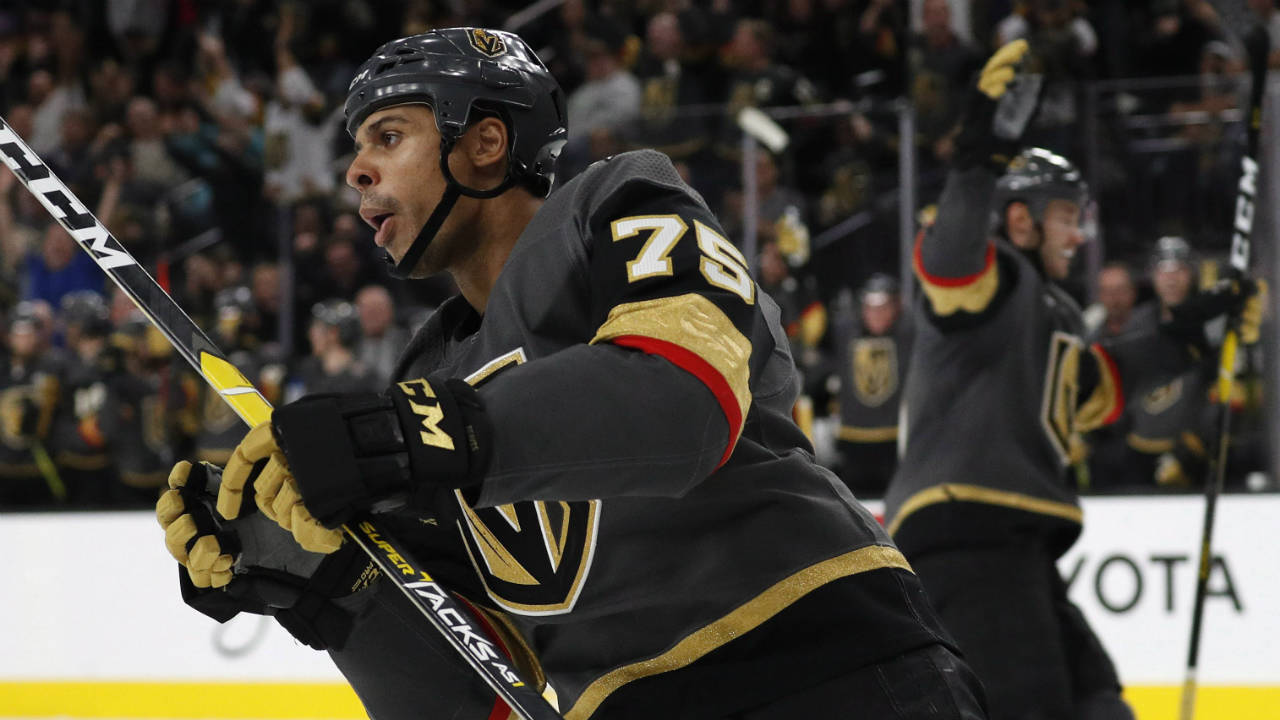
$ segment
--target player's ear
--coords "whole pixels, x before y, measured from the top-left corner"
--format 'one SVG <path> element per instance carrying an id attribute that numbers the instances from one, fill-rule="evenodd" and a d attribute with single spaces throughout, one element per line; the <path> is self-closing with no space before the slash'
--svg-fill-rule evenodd
<path id="1" fill-rule="evenodd" d="M 470 160 L 480 174 L 485 177 L 493 176 L 499 180 L 505 175 L 508 149 L 510 140 L 505 123 L 495 117 L 484 117 L 473 125 L 464 136 L 468 141 L 464 146 Z"/>

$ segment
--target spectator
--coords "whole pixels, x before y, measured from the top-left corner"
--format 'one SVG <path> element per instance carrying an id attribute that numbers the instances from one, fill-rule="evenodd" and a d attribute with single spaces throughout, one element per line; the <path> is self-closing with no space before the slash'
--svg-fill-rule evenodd
<path id="1" fill-rule="evenodd" d="M 641 85 L 640 119 L 637 124 L 634 140 L 639 145 L 660 150 L 677 162 L 690 160 L 706 147 L 707 118 L 703 116 L 682 114 L 681 108 L 709 103 L 712 95 L 701 74 L 689 70 L 687 60 L 688 50 L 680 16 L 672 12 L 659 12 L 652 16 L 647 24 L 645 49 L 637 64 L 636 75 Z"/>
<path id="2" fill-rule="evenodd" d="M 923 0 L 921 33 L 913 37 L 909 57 L 912 71 L 911 98 L 915 105 L 917 128 L 917 144 L 921 151 L 921 157 L 937 168 L 950 163 L 954 150 L 954 138 L 958 130 L 965 88 L 972 75 L 980 66 L 981 58 L 977 51 L 959 38 L 952 27 L 950 6 L 947 0 Z"/>
<path id="3" fill-rule="evenodd" d="M 57 222 L 49 222 L 45 227 L 41 237 L 39 252 L 30 252 L 24 262 L 22 298 L 43 300 L 53 306 L 59 306 L 66 295 L 78 291 L 90 291 L 101 293 L 104 287 L 104 275 L 92 258 L 77 247 L 75 242 Z"/>
<path id="4" fill-rule="evenodd" d="M 374 375 L 378 386 L 382 387 L 389 384 L 397 360 L 410 339 L 409 333 L 396 322 L 395 302 L 387 288 L 381 285 L 367 285 L 356 294 L 355 301 L 361 327 L 361 336 L 356 347 L 356 359 Z"/>

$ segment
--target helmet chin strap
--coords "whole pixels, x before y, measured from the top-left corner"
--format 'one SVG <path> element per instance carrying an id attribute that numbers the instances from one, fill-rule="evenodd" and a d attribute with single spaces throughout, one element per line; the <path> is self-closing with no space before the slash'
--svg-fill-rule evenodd
<path id="1" fill-rule="evenodd" d="M 448 163 L 448 158 L 456 142 L 456 138 L 441 138 L 440 167 L 446 182 L 446 187 L 439 202 L 401 260 L 397 263 L 388 251 L 384 250 L 384 260 L 391 265 L 389 271 L 392 276 L 403 279 L 408 279 L 438 231 L 460 197 L 465 196 L 480 199 L 488 199 L 500 195 L 515 184 L 515 178 L 511 171 L 510 163 L 504 181 L 490 190 L 478 190 L 464 186 L 453 175 Z"/>

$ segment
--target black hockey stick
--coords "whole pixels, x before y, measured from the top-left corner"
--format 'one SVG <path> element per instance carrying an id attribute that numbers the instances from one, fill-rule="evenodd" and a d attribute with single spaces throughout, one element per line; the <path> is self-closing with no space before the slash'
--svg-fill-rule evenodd
<path id="1" fill-rule="evenodd" d="M 1182 692 L 1180 720 L 1193 720 L 1198 677 L 1198 659 L 1209 573 L 1212 565 L 1212 538 L 1218 497 L 1224 487 L 1231 417 L 1230 404 L 1239 339 L 1238 321 L 1232 319 L 1221 349 L 1217 383 L 1218 403 L 1218 432 L 1210 470 L 1205 479 L 1205 507 L 1191 625 L 1186 672 Z M 1251 237 L 1259 169 L 1257 161 L 1269 50 L 1269 35 L 1263 27 L 1257 26 L 1246 39 L 1249 66 L 1252 75 L 1248 110 L 1245 120 L 1247 127 L 1247 146 L 1242 159 L 1229 261 L 1230 267 L 1242 276 L 1247 272 L 1251 253 Z"/>
<path id="2" fill-rule="evenodd" d="M 33 152 L 4 119 L 0 117 L 0 152 L 7 167 L 162 333 L 173 347 L 237 413 L 251 428 L 270 419 L 271 405 L 120 243 Z M 496 694 L 526 720 L 563 720 L 532 685 L 525 683 L 499 648 L 489 640 L 475 619 L 383 527 L 375 517 L 361 519 L 342 529 L 372 558 L 389 582 L 393 582 Z"/>

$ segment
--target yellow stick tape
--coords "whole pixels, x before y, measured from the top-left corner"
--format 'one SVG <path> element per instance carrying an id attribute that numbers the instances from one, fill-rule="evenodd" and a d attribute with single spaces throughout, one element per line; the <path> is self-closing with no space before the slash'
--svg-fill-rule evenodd
<path id="1" fill-rule="evenodd" d="M 337 683 L 197 683 L 175 682 L 90 682 L 50 681 L 46 682 L 0 682 L 0 717 L 128 718 L 135 719 L 151 718 L 226 719 L 350 720 L 368 718 L 350 686 Z"/>

